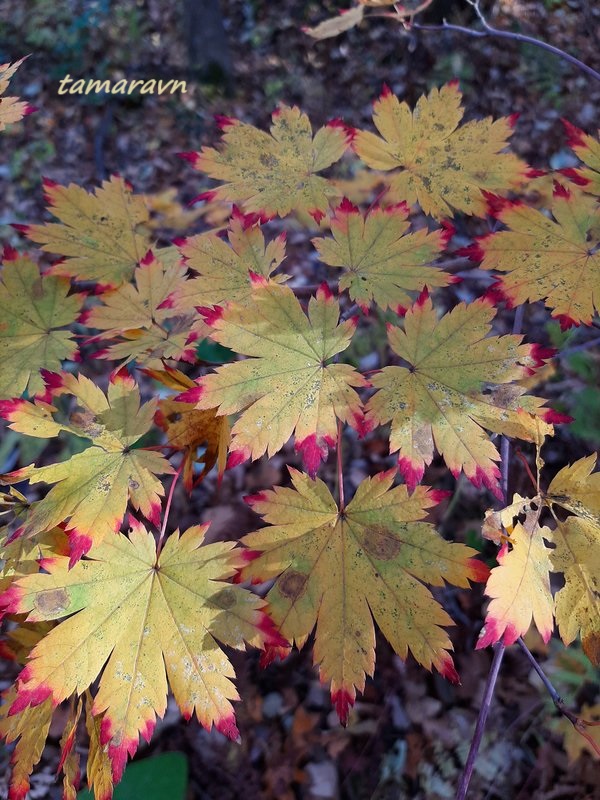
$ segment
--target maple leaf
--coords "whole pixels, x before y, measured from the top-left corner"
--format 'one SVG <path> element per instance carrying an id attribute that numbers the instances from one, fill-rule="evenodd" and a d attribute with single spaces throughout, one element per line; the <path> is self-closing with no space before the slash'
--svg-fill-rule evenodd
<path id="1" fill-rule="evenodd" d="M 139 390 L 132 378 L 122 371 L 112 375 L 106 396 L 89 378 L 67 374 L 48 376 L 55 394 L 69 393 L 78 403 L 66 421 L 59 421 L 57 409 L 43 401 L 30 402 L 23 400 L 4 401 L 0 409 L 13 430 L 41 438 L 54 438 L 62 430 L 92 441 L 92 446 L 60 463 L 37 467 L 30 465 L 2 476 L 2 483 L 15 483 L 25 480 L 55 484 L 42 500 L 33 505 L 25 520 L 13 536 L 29 536 L 49 530 L 62 522 L 70 539 L 72 564 L 95 543 L 100 543 L 106 535 L 118 530 L 122 522 L 128 501 L 154 524 L 158 523 L 161 509 L 160 498 L 165 492 L 156 475 L 175 472 L 168 461 L 159 453 L 132 448 L 134 444 L 150 429 L 156 408 L 155 399 L 141 406 Z"/>
<path id="2" fill-rule="evenodd" d="M 62 360 L 76 358 L 77 349 L 70 330 L 60 330 L 72 324 L 77 317 L 83 301 L 83 294 L 73 294 L 69 296 L 70 282 L 64 278 L 41 275 L 37 266 L 28 257 L 18 257 L 15 251 L 5 250 L 2 271 L 0 275 L 0 358 L 3 362 L 0 377 L 0 399 L 17 397 L 27 390 L 31 395 L 43 390 L 44 384 L 39 373 L 39 369 L 60 370 Z"/>
<path id="3" fill-rule="evenodd" d="M 17 70 L 25 60 L 26 56 L 13 64 L 7 63 L 0 65 L 0 131 L 5 130 L 7 125 L 19 121 L 25 116 L 35 111 L 34 107 L 16 97 L 6 97 L 4 95 L 9 85 L 10 80 Z"/>
<path id="4" fill-rule="evenodd" d="M 236 543 L 222 542 L 201 546 L 208 524 L 172 534 L 158 556 L 155 541 L 141 523 L 134 522 L 129 538 L 118 533 L 93 549 L 92 556 L 70 567 L 68 558 L 57 557 L 47 564 L 48 573 L 20 578 L 1 598 L 9 613 L 28 613 L 27 620 L 63 620 L 33 649 L 29 662 L 20 675 L 18 694 L 10 709 L 11 715 L 49 700 L 54 707 L 75 692 L 81 693 L 100 677 L 91 713 L 103 714 L 99 739 L 111 758 L 113 781 L 120 780 L 127 758 L 136 752 L 140 734 L 149 741 L 158 715 L 162 717 L 166 709 L 168 680 L 179 708 L 188 720 L 194 713 L 208 730 L 213 726 L 235 740 L 238 736 L 231 700 L 238 699 L 232 665 L 215 640 L 241 650 L 247 642 L 257 646 L 281 642 L 261 610 L 265 601 L 240 587 L 223 583 L 242 563 L 241 555 L 230 552 Z"/>
<path id="5" fill-rule="evenodd" d="M 54 709 L 52 702 L 49 698 L 35 707 L 28 707 L 13 715 L 9 711 L 17 697 L 17 686 L 13 685 L 2 694 L 4 702 L 0 708 L 0 736 L 9 744 L 16 742 L 10 761 L 11 765 L 8 800 L 26 800 L 30 786 L 30 776 L 35 766 L 40 760 L 48 734 Z"/>
<path id="6" fill-rule="evenodd" d="M 555 516 L 557 526 L 552 536 L 556 548 L 551 553 L 553 570 L 564 573 L 565 584 L 555 596 L 557 622 L 562 640 L 568 646 L 580 633 L 584 652 L 593 664 L 600 665 L 600 473 L 592 474 L 597 456 L 590 456 L 560 470 L 548 488 L 547 501 L 552 505 L 557 504 L 575 514 L 560 522 Z"/>
<path id="7" fill-rule="evenodd" d="M 144 229 L 150 217 L 142 195 L 134 195 L 130 187 L 122 177 L 113 176 L 92 194 L 73 183 L 66 187 L 45 179 L 44 188 L 50 211 L 61 222 L 18 227 L 33 241 L 42 245 L 42 250 L 67 257 L 51 267 L 51 273 L 90 281 L 109 286 L 119 285 L 130 280 L 135 267 L 149 249 L 150 240 Z"/>
<path id="8" fill-rule="evenodd" d="M 427 669 L 436 669 L 452 681 L 458 680 L 450 654 L 451 642 L 442 627 L 453 622 L 424 584 L 442 586 L 446 582 L 467 588 L 469 580 L 485 580 L 489 569 L 482 563 L 472 558 L 477 552 L 463 545 L 445 542 L 429 523 L 421 521 L 440 494 L 420 485 L 411 497 L 405 485 L 392 488 L 395 469 L 364 480 L 343 512 L 339 510 L 326 484 L 290 468 L 294 489 L 278 487 L 247 499 L 270 526 L 245 536 L 242 543 L 251 549 L 240 577 L 259 582 L 276 579 L 267 596 L 271 616 L 285 638 L 301 647 L 316 625 L 314 656 L 323 682 L 331 682 L 332 699 L 343 721 L 366 677 L 373 674 L 375 659 L 374 619 L 398 655 L 406 659 L 408 651 Z"/>
<path id="9" fill-rule="evenodd" d="M 303 32 L 315 39 L 320 40 L 334 37 L 353 28 L 362 21 L 364 14 L 364 9 L 362 5 L 358 5 L 342 11 L 336 16 L 325 20 L 314 27 L 302 27 Z"/>
<path id="10" fill-rule="evenodd" d="M 584 163 L 585 167 L 581 168 L 569 168 L 560 171 L 570 178 L 586 192 L 596 196 L 600 196 L 600 141 L 586 133 L 563 118 L 563 123 L 566 129 L 570 145 L 580 160 Z"/>
<path id="11" fill-rule="evenodd" d="M 366 405 L 367 422 L 381 424 L 391 421 L 390 452 L 399 451 L 399 466 L 411 490 L 422 479 L 425 466 L 431 462 L 436 447 L 456 477 L 462 468 L 467 476 L 476 486 L 485 486 L 501 498 L 497 463 L 500 456 L 483 429 L 530 441 L 552 432 L 553 427 L 535 417 L 553 419 L 553 411 L 541 408 L 545 400 L 524 394 L 524 389 L 513 383 L 540 363 L 540 349 L 535 345 L 521 344 L 522 336 L 488 336 L 495 310 L 485 298 L 469 304 L 460 304 L 438 321 L 430 298 L 424 293 L 405 315 L 404 330 L 389 324 L 388 337 L 392 350 L 410 365 L 386 367 L 372 378 L 372 384 L 378 390 Z"/>
<path id="12" fill-rule="evenodd" d="M 295 432 L 295 449 L 301 453 L 307 469 L 313 476 L 336 438 L 336 418 L 359 426 L 362 420 L 359 397 L 352 387 L 366 385 L 366 381 L 351 365 L 325 363 L 348 347 L 357 322 L 352 320 L 338 324 L 339 306 L 325 285 L 308 303 L 308 317 L 304 313 L 291 288 L 268 282 L 255 276 L 252 303 L 247 306 L 232 305 L 209 312 L 207 318 L 213 326 L 212 336 L 217 342 L 251 358 L 219 367 L 215 373 L 200 378 L 198 387 L 180 395 L 179 400 L 196 402 L 199 409 L 218 408 L 219 415 L 243 412 L 233 427 L 230 463 L 240 463 L 248 458 L 257 459 L 266 451 L 271 455 L 280 449 Z"/>
<path id="13" fill-rule="evenodd" d="M 504 204 L 495 213 L 497 218 L 510 229 L 481 237 L 470 250 L 471 257 L 482 261 L 481 268 L 503 272 L 499 288 L 513 305 L 543 299 L 563 328 L 573 324 L 590 324 L 595 310 L 600 310 L 600 214 L 594 197 L 572 193 L 556 183 L 552 207 L 552 218 L 519 202 Z"/>
<path id="14" fill-rule="evenodd" d="M 495 121 L 490 118 L 469 122 L 459 127 L 464 112 L 461 106 L 462 95 L 456 83 L 448 83 L 440 89 L 433 89 L 427 97 L 420 98 L 413 112 L 386 87 L 374 106 L 373 121 L 381 136 L 358 130 L 352 143 L 356 153 L 371 168 L 387 171 L 394 170 L 388 178 L 390 196 L 396 201 L 405 201 L 410 205 L 418 202 L 424 212 L 440 219 L 452 215 L 452 209 L 483 217 L 488 210 L 481 189 L 503 194 L 519 185 L 528 174 L 528 166 L 512 153 L 503 153 L 512 130 L 513 120 L 505 117 Z"/>
<path id="15" fill-rule="evenodd" d="M 183 154 L 196 169 L 224 183 L 197 199 L 225 200 L 244 204 L 245 210 L 284 217 L 293 210 L 308 212 L 318 220 L 324 216 L 335 189 L 327 180 L 317 174 L 339 160 L 347 148 L 349 135 L 344 125 L 336 119 L 318 130 L 313 138 L 309 118 L 296 107 L 281 105 L 272 115 L 271 135 L 233 118 L 222 118 L 223 146 L 220 151 L 205 147 L 198 153 Z"/>
<path id="16" fill-rule="evenodd" d="M 321 260 L 328 265 L 348 269 L 339 282 L 340 289 L 349 289 L 350 298 L 366 310 L 372 299 L 382 308 L 411 305 L 411 299 L 406 291 L 421 290 L 426 284 L 430 287 L 444 286 L 452 281 L 452 277 L 441 270 L 427 266 L 439 253 L 445 243 L 445 232 L 439 230 L 429 233 L 423 229 L 409 234 L 408 208 L 405 204 L 373 209 L 363 217 L 358 208 L 345 199 L 336 210 L 331 222 L 333 238 L 317 238 L 312 240 Z"/>
<path id="17" fill-rule="evenodd" d="M 201 275 L 184 283 L 174 291 L 173 303 L 176 308 L 181 307 L 185 309 L 198 306 L 215 306 L 230 302 L 249 303 L 252 295 L 251 273 L 278 283 L 288 281 L 289 275 L 271 275 L 281 264 L 285 257 L 285 233 L 266 244 L 256 215 L 243 215 L 235 208 L 227 230 L 229 245 L 214 231 L 187 238 L 179 248 L 188 265 Z"/>
<path id="18" fill-rule="evenodd" d="M 528 632 L 532 619 L 546 644 L 549 640 L 553 631 L 554 617 L 554 606 L 550 585 L 549 573 L 552 569 L 549 550 L 543 541 L 552 539 L 551 529 L 539 525 L 541 503 L 536 509 L 528 511 L 524 524 L 517 522 L 511 529 L 509 540 L 503 544 L 497 558 L 500 565 L 492 570 L 485 589 L 486 595 L 492 598 L 487 610 L 485 625 L 477 644 L 476 650 L 501 640 L 506 645 L 512 644 Z"/>
<path id="19" fill-rule="evenodd" d="M 46 558 L 50 558 L 57 554 L 65 555 L 69 553 L 68 537 L 61 528 L 56 527 L 42 532 L 28 538 L 20 537 L 7 539 L 0 546 L 0 557 L 4 563 L 0 572 L 0 592 L 8 588 L 15 578 L 30 574 L 37 573 Z M 0 535 L 5 532 L 5 529 L 0 529 Z"/>
<path id="20" fill-rule="evenodd" d="M 73 702 L 60 740 L 61 755 L 57 769 L 57 773 L 63 770 L 63 800 L 76 800 L 80 781 L 80 754 L 74 750 L 77 730 L 82 708 L 82 701 L 79 697 L 77 702 Z"/>
<path id="21" fill-rule="evenodd" d="M 89 327 L 104 331 L 88 340 L 93 342 L 116 339 L 120 340 L 93 354 L 97 358 L 128 361 L 136 360 L 139 365 L 161 368 L 163 359 L 195 361 L 195 349 L 187 344 L 196 314 L 190 314 L 190 309 L 178 311 L 173 308 L 172 297 L 185 283 L 187 268 L 176 259 L 164 263 L 150 250 L 133 272 L 135 285 L 127 283 L 114 290 L 103 292 L 100 298 L 103 305 L 92 307 L 83 313 L 79 321 Z"/>
<path id="22" fill-rule="evenodd" d="M 93 791 L 95 800 L 111 800 L 113 793 L 112 766 L 111 761 L 106 749 L 102 744 L 101 739 L 102 715 L 94 716 L 92 712 L 93 699 L 88 689 L 85 693 L 86 727 L 89 738 L 89 747 L 86 768 L 86 775 L 89 788 Z"/>
<path id="23" fill-rule="evenodd" d="M 204 478 L 214 465 L 218 463 L 218 477 L 220 482 L 225 469 L 227 453 L 230 437 L 229 421 L 227 416 L 218 416 L 215 409 L 200 410 L 195 408 L 195 404 L 183 402 L 170 398 L 159 400 L 155 420 L 165 433 L 171 446 L 184 452 L 183 478 L 185 487 L 189 491 Z M 166 371 L 145 370 L 150 376 L 180 393 L 196 386 L 195 382 L 179 371 L 169 367 Z M 203 463 L 203 469 L 198 475 L 194 475 L 194 464 Z M 201 446 L 205 448 L 204 454 L 198 457 L 198 450 Z"/>

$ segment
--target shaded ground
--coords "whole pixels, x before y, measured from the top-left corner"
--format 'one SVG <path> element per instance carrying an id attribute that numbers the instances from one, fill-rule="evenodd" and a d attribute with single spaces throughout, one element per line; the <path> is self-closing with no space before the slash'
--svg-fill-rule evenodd
<path id="1" fill-rule="evenodd" d="M 277 101 L 300 104 L 316 126 L 335 116 L 362 128 L 370 125 L 371 102 L 385 82 L 411 103 L 432 86 L 458 76 L 470 116 L 521 114 L 513 141 L 514 149 L 534 166 L 559 168 L 573 164 L 559 119 L 563 115 L 589 132 L 595 132 L 600 86 L 561 61 L 535 48 L 437 33 L 416 36 L 380 19 L 335 40 L 313 43 L 299 29 L 316 22 L 346 4 L 224 1 L 222 5 L 233 58 L 232 91 L 189 79 L 178 6 L 157 0 L 96 3 L 5 0 L 0 11 L 0 63 L 33 53 L 16 81 L 16 90 L 41 110 L 0 139 L 0 230 L 5 244 L 24 246 L 8 224 L 46 219 L 39 177 L 92 187 L 113 171 L 125 175 L 139 191 L 156 193 L 175 186 L 183 202 L 204 189 L 199 176 L 174 154 L 217 141 L 213 113 L 224 113 L 265 127 Z M 190 797 L 212 800 L 290 798 L 421 798 L 429 800 L 453 797 L 479 706 L 492 654 L 472 651 L 483 617 L 479 592 L 444 591 L 444 603 L 458 623 L 453 635 L 462 685 L 456 688 L 395 657 L 380 637 L 377 668 L 345 731 L 339 725 L 305 651 L 265 671 L 259 670 L 256 655 L 233 654 L 242 701 L 237 712 L 243 742 L 239 747 L 182 722 L 173 711 L 141 755 L 168 749 L 184 751 L 190 761 Z M 600 798 L 597 767 L 587 755 L 569 765 L 553 710 L 517 649 L 510 649 L 505 659 L 471 793 L 472 800 Z M 522 30 L 563 47 L 599 70 L 600 11 L 592 2 L 506 2 L 484 4 L 498 26 Z M 228 473 L 219 492 L 210 478 L 189 502 L 181 493 L 176 506 L 180 522 L 212 519 L 214 538 L 236 538 L 256 526 L 256 519 L 241 501 L 242 495 L 286 480 L 285 463 L 296 463 L 292 451 L 285 451 L 274 459 Z M 121 99 L 58 97 L 57 85 L 67 72 L 76 77 L 186 77 L 189 90 L 186 95 Z M 534 638 L 529 642 L 575 707 L 598 700 L 598 677 L 554 641 L 548 649 Z M 437 509 L 436 523 L 446 535 L 477 545 L 481 519 L 490 499 L 461 481 L 459 493 Z M 545 449 L 549 472 L 592 451 L 600 439 L 596 394 L 591 396 L 592 411 L 581 416 L 579 434 L 565 432 Z M 572 414 L 576 396 L 598 384 L 598 351 L 584 365 L 568 363 L 542 392 Z M 372 436 L 364 445 L 346 443 L 350 485 L 392 463 L 381 440 Z M 59 725 L 31 797 L 61 796 L 46 777 L 55 771 Z M 313 283 L 312 264 L 301 256 L 311 232 L 298 230 L 292 238 L 292 269 Z M 538 306 L 528 309 L 527 330 L 545 344 L 551 336 Z M 471 25 L 473 13 L 466 3 L 440 3 L 453 21 Z M 455 488 L 439 461 L 428 472 L 425 480 L 439 488 Z M 526 476 L 515 468 L 512 489 L 529 492 Z M 450 305 L 471 289 L 447 289 Z M 573 341 L 581 344 L 592 334 L 580 330 Z M 322 469 L 324 480 L 333 477 L 333 463 Z M 508 330 L 512 320 L 508 314 L 498 329 Z M 436 22 L 436 3 L 426 21 Z M 203 229 L 199 219 L 186 232 Z"/>

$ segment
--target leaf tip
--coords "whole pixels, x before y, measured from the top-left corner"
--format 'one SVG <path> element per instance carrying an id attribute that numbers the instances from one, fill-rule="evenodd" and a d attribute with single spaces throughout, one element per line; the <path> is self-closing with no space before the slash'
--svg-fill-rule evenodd
<path id="1" fill-rule="evenodd" d="M 423 478 L 424 472 L 424 465 L 422 464 L 414 465 L 408 457 L 400 457 L 398 460 L 398 466 L 410 493 L 412 493 Z"/>
<path id="2" fill-rule="evenodd" d="M 354 706 L 356 694 L 354 689 L 350 690 L 344 688 L 342 689 L 331 691 L 331 701 L 341 723 L 344 727 L 347 725 L 350 708 Z"/>

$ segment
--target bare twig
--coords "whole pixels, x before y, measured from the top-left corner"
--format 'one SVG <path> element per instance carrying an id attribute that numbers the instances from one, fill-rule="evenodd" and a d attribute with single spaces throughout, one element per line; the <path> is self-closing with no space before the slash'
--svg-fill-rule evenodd
<path id="1" fill-rule="evenodd" d="M 563 700 L 533 655 L 527 647 L 522 638 L 518 638 L 517 643 L 544 685 L 554 704 L 558 711 L 570 721 L 578 733 L 589 743 L 596 753 L 600 756 L 600 747 L 586 730 L 587 727 L 600 725 L 600 722 L 587 721 L 583 719 L 567 707 Z"/>
<path id="2" fill-rule="evenodd" d="M 442 24 L 424 24 L 412 22 L 410 29 L 424 32 L 447 31 L 459 33 L 476 38 L 483 38 L 492 37 L 510 40 L 534 46 L 549 52 L 576 67 L 587 75 L 600 82 L 600 73 L 576 57 L 557 47 L 534 37 L 521 33 L 499 29 L 490 25 L 479 6 L 479 0 L 466 0 L 474 9 L 484 30 L 476 29 L 449 23 L 444 19 Z M 404 19 L 396 14 L 385 12 L 376 15 L 394 19 L 404 24 Z"/>
<path id="3" fill-rule="evenodd" d="M 157 546 L 157 559 L 161 552 L 163 541 L 167 525 L 172 502 L 175 488 L 184 466 L 184 461 L 183 459 L 180 465 L 173 477 L 169 491 L 165 508 Z"/>
<path id="4" fill-rule="evenodd" d="M 500 642 L 495 645 L 495 653 L 487 680 L 484 696 L 466 762 L 463 771 L 456 796 L 456 800 L 464 800 L 466 796 L 481 743 L 486 722 L 506 645 Z M 501 443 L 501 485 L 504 505 L 508 504 L 509 496 L 510 439 L 506 436 L 502 436 Z M 515 312 L 512 330 L 513 334 L 520 334 L 523 325 L 524 315 L 524 306 L 518 306 Z"/>
<path id="5" fill-rule="evenodd" d="M 341 421 L 338 421 L 337 432 L 337 473 L 338 483 L 339 509 L 340 513 L 343 513 L 345 506 L 343 471 L 342 442 L 343 438 L 342 425 Z"/>
<path id="6" fill-rule="evenodd" d="M 499 643 L 495 647 L 494 657 L 486 683 L 485 690 L 475 730 L 456 796 L 456 800 L 465 800 L 484 731 L 492 700 L 495 687 L 505 650 L 505 644 Z"/>

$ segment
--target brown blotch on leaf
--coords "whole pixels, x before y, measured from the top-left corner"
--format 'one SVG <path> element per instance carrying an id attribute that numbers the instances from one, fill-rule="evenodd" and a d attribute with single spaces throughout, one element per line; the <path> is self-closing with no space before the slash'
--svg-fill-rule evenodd
<path id="1" fill-rule="evenodd" d="M 307 576 L 295 571 L 287 571 L 278 584 L 281 594 L 290 599 L 297 599 L 305 590 L 307 582 Z"/>
<path id="2" fill-rule="evenodd" d="M 367 531 L 364 538 L 363 545 L 364 549 L 374 557 L 380 560 L 390 560 L 397 556 L 401 548 L 401 544 L 388 529 L 380 525 L 373 525 Z"/>
<path id="3" fill-rule="evenodd" d="M 69 605 L 69 596 L 66 590 L 61 588 L 44 591 L 38 594 L 35 599 L 35 606 L 43 615 L 51 615 L 65 611 Z"/>
<path id="4" fill-rule="evenodd" d="M 230 609 L 235 605 L 236 601 L 234 590 L 225 588 L 211 598 L 211 602 L 216 606 L 223 609 Z"/>

